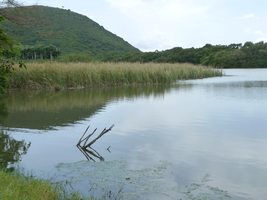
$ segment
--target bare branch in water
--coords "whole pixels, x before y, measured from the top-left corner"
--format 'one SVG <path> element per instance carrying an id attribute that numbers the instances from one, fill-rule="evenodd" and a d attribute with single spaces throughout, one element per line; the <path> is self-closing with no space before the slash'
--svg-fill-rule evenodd
<path id="1" fill-rule="evenodd" d="M 111 131 L 111 129 L 115 126 L 113 125 L 108 129 L 105 128 L 101 133 L 100 133 L 98 137 L 97 137 L 85 146 L 84 145 L 85 148 L 89 147 L 93 144 L 100 138 L 105 134 L 110 131 Z"/>
<path id="2" fill-rule="evenodd" d="M 90 126 L 91 125 L 89 125 L 82 136 L 77 144 L 79 144 L 84 140 L 82 140 L 84 136 L 88 130 Z"/>
<path id="3" fill-rule="evenodd" d="M 86 139 L 83 146 L 85 147 L 86 144 L 89 138 L 96 132 L 97 128 L 89 135 L 89 136 L 84 139 Z"/>
<path id="4" fill-rule="evenodd" d="M 86 130 L 85 131 L 79 140 L 76 146 L 84 155 L 87 159 L 88 160 L 90 160 L 95 161 L 94 157 L 95 158 L 99 159 L 100 161 L 104 161 L 104 158 L 94 149 L 91 146 L 99 139 L 105 134 L 109 132 L 115 126 L 113 125 L 109 128 L 108 129 L 104 128 L 102 132 L 94 139 L 90 142 L 88 142 L 89 138 L 97 131 L 97 127 L 91 134 L 90 133 L 87 137 L 86 134 L 89 129 L 90 125 L 86 128 Z M 106 149 L 110 152 L 110 146 Z"/>

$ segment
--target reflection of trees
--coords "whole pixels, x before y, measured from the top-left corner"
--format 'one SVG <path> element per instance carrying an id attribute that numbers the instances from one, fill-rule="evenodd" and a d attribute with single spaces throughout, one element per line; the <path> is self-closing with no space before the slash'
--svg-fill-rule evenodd
<path id="1" fill-rule="evenodd" d="M 108 102 L 120 99 L 132 99 L 142 97 L 150 97 L 148 96 L 160 97 L 164 96 L 165 92 L 172 88 L 169 86 L 153 86 L 149 87 L 134 87 L 112 88 L 98 88 L 94 89 L 53 92 L 19 92 L 11 93 L 6 97 L 5 101 L 8 113 L 7 117 L 3 119 L 0 118 L 0 124 L 5 127 L 14 128 L 41 129 L 48 129 L 52 127 L 68 125 L 89 117 L 105 107 Z"/>
<path id="2" fill-rule="evenodd" d="M 2 121 L 7 117 L 8 113 L 6 104 L 4 100 L 2 98 L 0 101 L 0 123 Z"/>
<path id="3" fill-rule="evenodd" d="M 13 168 L 11 165 L 19 161 L 20 161 L 22 155 L 26 154 L 29 147 L 30 147 L 30 143 L 26 143 L 25 141 L 18 141 L 9 136 L 8 134 L 2 131 L 0 131 L 0 169 L 6 169 L 13 170 Z"/>

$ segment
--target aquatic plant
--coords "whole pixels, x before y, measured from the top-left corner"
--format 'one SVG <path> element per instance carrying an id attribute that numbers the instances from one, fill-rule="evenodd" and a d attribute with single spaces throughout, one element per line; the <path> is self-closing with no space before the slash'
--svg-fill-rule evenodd
<path id="1" fill-rule="evenodd" d="M 27 63 L 27 69 L 19 69 L 14 72 L 11 77 L 9 83 L 10 88 L 23 89 L 55 89 L 55 90 L 67 88 L 101 87 L 128 85 L 149 85 L 170 84 L 178 80 L 196 79 L 222 75 L 221 71 L 207 67 L 189 64 L 162 64 L 148 63 L 144 64 L 136 63 L 70 63 L 48 62 L 41 63 Z"/>
<path id="2" fill-rule="evenodd" d="M 205 200 L 212 199 L 225 200 L 233 198 L 229 195 L 228 191 L 220 189 L 220 188 L 212 186 L 211 186 L 207 183 L 210 182 L 210 177 L 207 173 L 202 179 L 200 182 L 194 183 L 191 184 L 186 186 L 186 190 L 184 193 L 184 197 L 181 199 L 188 200 Z"/>

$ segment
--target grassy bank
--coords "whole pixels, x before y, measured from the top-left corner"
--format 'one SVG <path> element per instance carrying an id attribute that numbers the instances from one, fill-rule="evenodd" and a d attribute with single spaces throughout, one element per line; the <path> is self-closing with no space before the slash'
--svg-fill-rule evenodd
<path id="1" fill-rule="evenodd" d="M 155 64 L 149 63 L 145 64 L 133 63 L 70 63 L 48 62 L 44 62 L 42 63 L 27 63 L 27 69 L 16 69 L 12 75 L 9 82 L 10 88 L 15 89 L 58 89 L 69 88 L 109 86 L 134 85 L 145 84 L 149 85 L 156 84 L 169 84 L 178 80 L 196 79 L 222 75 L 221 71 L 202 66 L 198 66 L 190 64 Z"/>
<path id="2" fill-rule="evenodd" d="M 63 191 L 59 189 L 57 189 L 50 183 L 46 181 L 29 178 L 16 173 L 9 173 L 1 171 L 0 172 L 0 199 L 7 200 L 64 200 L 80 200 L 82 199 L 78 195 L 74 194 L 69 196 L 65 195 Z"/>

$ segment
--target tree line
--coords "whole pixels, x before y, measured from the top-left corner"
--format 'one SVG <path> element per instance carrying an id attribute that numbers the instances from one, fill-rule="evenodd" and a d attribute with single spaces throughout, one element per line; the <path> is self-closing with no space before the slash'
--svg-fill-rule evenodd
<path id="1" fill-rule="evenodd" d="M 96 55 L 81 53 L 71 54 L 72 60 L 77 61 L 88 61 L 119 62 L 135 62 L 146 63 L 150 62 L 159 63 L 187 63 L 198 64 L 221 68 L 267 68 L 267 43 L 263 42 L 256 42 L 258 43 L 248 42 L 243 44 L 239 43 L 227 45 L 215 45 L 207 44 L 200 48 L 189 48 L 175 47 L 175 48 L 163 51 L 147 52 L 133 52 L 129 53 L 107 52 Z M 20 57 L 24 60 L 51 59 L 57 59 L 59 56 L 59 60 L 65 61 L 69 61 L 68 55 L 61 55 L 60 49 L 53 45 L 40 45 L 38 46 L 27 46 L 21 49 Z"/>
<path id="2" fill-rule="evenodd" d="M 109 61 L 139 62 L 144 63 L 148 62 L 165 63 L 186 63 L 201 64 L 215 67 L 224 68 L 263 68 L 267 67 L 267 43 L 263 42 L 254 43 L 250 42 L 226 45 L 215 45 L 207 44 L 203 47 L 199 48 L 185 48 L 178 47 L 168 50 L 163 51 L 147 52 L 130 53 L 121 55 L 116 55 L 110 58 Z M 101 59 L 105 60 L 105 57 Z"/>
<path id="3" fill-rule="evenodd" d="M 79 53 L 67 55 L 68 54 L 63 54 L 59 56 L 59 60 L 64 61 L 92 61 L 115 62 L 135 62 L 146 63 L 150 62 L 159 63 L 188 63 L 205 65 L 220 68 L 267 68 L 267 43 L 262 41 L 256 43 L 250 42 L 246 42 L 243 44 L 239 43 L 235 43 L 228 45 L 215 45 L 207 44 L 200 48 L 189 48 L 175 47 L 175 48 L 163 51 L 147 52 L 131 52 L 121 53 L 109 51 L 107 52 L 95 55 L 87 53 Z"/>
<path id="4" fill-rule="evenodd" d="M 21 52 L 21 56 L 20 57 L 24 60 L 35 60 L 39 59 L 43 60 L 44 59 L 48 59 L 52 60 L 56 58 L 60 55 L 60 49 L 53 45 L 39 45 L 37 46 L 29 46 L 22 48 Z"/>

